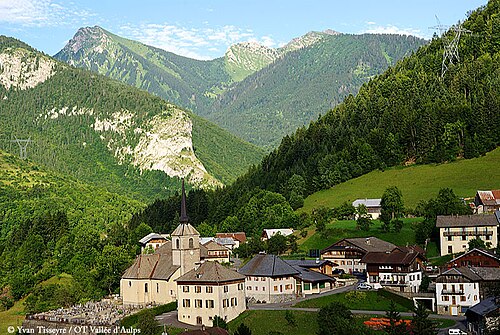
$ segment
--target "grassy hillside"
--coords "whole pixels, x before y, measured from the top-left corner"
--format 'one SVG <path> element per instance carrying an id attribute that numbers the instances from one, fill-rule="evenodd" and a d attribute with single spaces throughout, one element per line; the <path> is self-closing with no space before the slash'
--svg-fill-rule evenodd
<path id="1" fill-rule="evenodd" d="M 330 207 L 335 207 L 346 201 L 351 202 L 359 198 L 380 198 L 387 187 L 396 185 L 402 192 L 405 206 L 413 208 L 422 200 L 427 200 L 436 196 L 440 188 L 452 188 L 457 196 L 466 198 L 474 196 L 477 190 L 500 189 L 500 147 L 484 156 L 472 159 L 462 159 L 454 162 L 442 164 L 416 165 L 408 167 L 399 167 L 388 169 L 384 171 L 376 170 L 365 175 L 334 186 L 330 189 L 317 192 L 307 197 L 304 202 L 304 207 L 298 211 L 309 212 L 313 209 L 321 206 Z"/>

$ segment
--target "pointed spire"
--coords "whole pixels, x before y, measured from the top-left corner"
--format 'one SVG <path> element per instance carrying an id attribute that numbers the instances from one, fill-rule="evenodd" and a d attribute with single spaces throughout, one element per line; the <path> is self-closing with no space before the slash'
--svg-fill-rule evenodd
<path id="1" fill-rule="evenodd" d="M 182 188 L 181 207 L 181 211 L 179 221 L 180 219 L 180 223 L 188 223 L 189 219 L 186 212 L 186 197 L 184 183 L 184 179 L 182 179 Z"/>

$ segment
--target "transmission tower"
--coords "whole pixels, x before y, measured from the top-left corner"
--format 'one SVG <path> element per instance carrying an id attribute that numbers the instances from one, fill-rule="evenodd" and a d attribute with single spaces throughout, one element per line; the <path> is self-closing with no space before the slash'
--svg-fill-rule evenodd
<path id="1" fill-rule="evenodd" d="M 27 159 L 27 153 L 26 149 L 28 145 L 28 144 L 32 142 L 30 138 L 30 137 L 27 139 L 18 139 L 16 136 L 15 140 L 12 140 L 12 142 L 16 142 L 18 145 L 20 149 L 20 158 L 23 160 Z"/>
<path id="2" fill-rule="evenodd" d="M 444 44 L 441 77 L 444 77 L 445 72 L 448 70 L 449 65 L 453 64 L 460 61 L 459 55 L 458 48 L 459 41 L 462 33 L 472 33 L 471 31 L 463 28 L 461 23 L 459 23 L 455 26 L 453 26 L 448 30 L 454 32 L 454 33 L 451 39 L 449 36 L 443 36 L 449 26 L 442 25 L 438 17 L 436 15 L 437 25 L 430 28 L 439 30 L 440 38 L 441 36 Z"/>

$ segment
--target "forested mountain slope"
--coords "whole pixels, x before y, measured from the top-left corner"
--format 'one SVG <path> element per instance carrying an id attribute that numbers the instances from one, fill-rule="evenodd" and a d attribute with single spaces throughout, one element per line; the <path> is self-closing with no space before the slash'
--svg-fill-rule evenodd
<path id="1" fill-rule="evenodd" d="M 365 34 L 361 35 L 332 34 L 316 33 L 317 40 L 306 47 L 287 53 L 268 66 L 256 72 L 220 95 L 214 102 L 211 114 L 206 116 L 223 127 L 230 130 L 238 136 L 258 145 L 273 148 L 277 146 L 282 137 L 293 132 L 298 128 L 317 118 L 321 111 L 325 111 L 334 107 L 350 94 L 356 94 L 361 85 L 422 45 L 423 40 L 410 36 Z"/>
<path id="2" fill-rule="evenodd" d="M 258 161 L 262 154 L 259 149 L 238 139 L 211 123 L 145 92 L 91 72 L 73 68 L 38 52 L 21 42 L 7 37 L 0 37 L 0 61 L 2 68 L 0 75 L 0 122 L 3 126 L 0 130 L 0 147 L 13 152 L 18 152 L 17 144 L 11 141 L 16 138 L 31 139 L 27 152 L 30 159 L 53 169 L 106 188 L 112 191 L 140 199 L 152 199 L 171 194 L 179 189 L 179 177 L 186 177 L 189 183 L 198 187 L 212 188 L 231 181 L 250 165 Z M 202 159 L 208 163 L 206 168 Z"/>
<path id="3" fill-rule="evenodd" d="M 362 83 L 374 75 L 380 73 L 395 61 L 417 49 L 426 41 L 413 37 L 390 35 L 344 35 L 333 31 L 311 32 L 293 40 L 282 48 L 273 49 L 254 43 L 241 43 L 231 46 L 222 58 L 206 61 L 191 59 L 120 37 L 97 26 L 81 28 L 69 42 L 55 57 L 72 65 L 97 72 L 145 90 L 206 117 L 248 141 L 267 148 L 274 148 L 282 137 L 317 117 L 320 111 L 333 107 L 350 93 L 356 93 Z"/>

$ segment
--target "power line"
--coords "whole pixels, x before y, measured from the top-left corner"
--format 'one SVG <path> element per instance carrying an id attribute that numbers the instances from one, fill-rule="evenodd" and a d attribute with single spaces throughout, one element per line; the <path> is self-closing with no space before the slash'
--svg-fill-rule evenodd
<path id="1" fill-rule="evenodd" d="M 14 141 L 13 139 L 11 142 L 16 142 L 18 145 L 20 149 L 20 158 L 23 160 L 27 159 L 27 146 L 32 142 L 30 137 L 27 139 L 18 139 L 16 136 Z"/>

